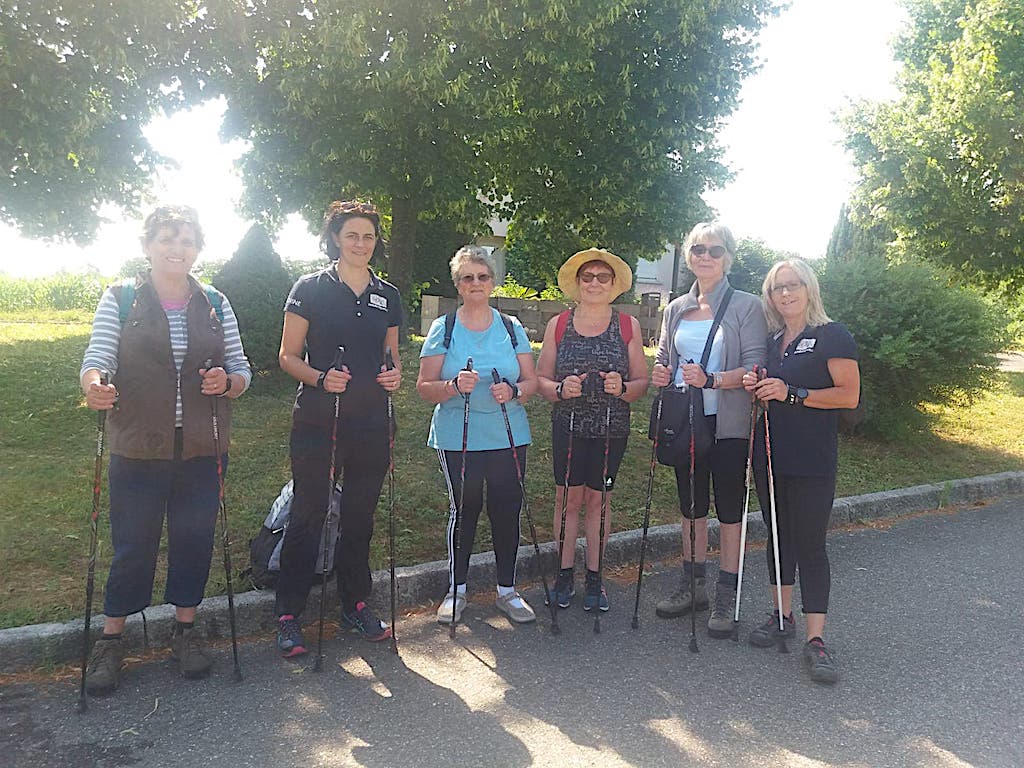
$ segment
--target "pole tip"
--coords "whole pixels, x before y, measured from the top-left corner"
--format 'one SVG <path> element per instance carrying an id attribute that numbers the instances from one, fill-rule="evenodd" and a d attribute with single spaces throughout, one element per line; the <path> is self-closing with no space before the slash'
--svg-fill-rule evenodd
<path id="1" fill-rule="evenodd" d="M 689 649 L 691 653 L 699 653 L 699 649 L 697 643 L 696 637 L 691 637 L 689 645 Z"/>
<path id="2" fill-rule="evenodd" d="M 551 631 L 552 635 L 561 635 L 561 629 L 559 624 L 553 622 L 551 626 Z"/>
<path id="3" fill-rule="evenodd" d="M 631 622 L 631 626 L 634 630 L 638 629 L 639 625 L 638 617 L 634 615 Z"/>

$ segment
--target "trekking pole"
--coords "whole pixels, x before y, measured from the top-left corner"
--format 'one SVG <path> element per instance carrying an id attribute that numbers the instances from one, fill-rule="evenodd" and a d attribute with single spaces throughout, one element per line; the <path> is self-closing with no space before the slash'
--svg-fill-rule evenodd
<path id="1" fill-rule="evenodd" d="M 652 445 L 647 494 L 637 577 L 634 611 L 631 623 L 632 629 L 637 629 L 639 625 L 639 620 L 638 616 L 642 584 L 642 580 L 651 511 L 656 462 L 656 454 L 658 443 L 662 410 L 662 395 L 663 389 L 659 388 L 657 399 L 654 436 Z"/>
<path id="2" fill-rule="evenodd" d="M 599 589 L 603 589 L 602 577 L 603 573 L 604 545 L 607 509 L 608 479 L 608 468 L 610 441 L 611 397 L 608 396 L 606 408 L 604 451 L 602 480 L 601 503 L 598 549 L 598 581 Z M 596 634 L 600 633 L 600 591 L 599 600 L 595 613 L 593 631 Z"/>
<path id="3" fill-rule="evenodd" d="M 575 397 L 571 403 L 570 410 L 569 433 L 567 451 L 566 468 L 564 477 L 560 524 L 558 539 L 558 560 L 556 566 L 556 583 L 562 567 L 562 561 L 564 554 L 564 542 L 566 523 L 573 444 L 575 417 Z M 579 375 L 574 369 L 573 375 Z M 575 557 L 575 540 L 573 544 Z"/>
<path id="4" fill-rule="evenodd" d="M 765 404 L 764 411 L 765 441 L 770 509 L 770 519 L 772 534 L 774 565 L 776 578 L 776 595 L 778 606 L 779 627 L 778 648 L 779 653 L 789 653 L 784 634 L 785 629 L 782 593 L 780 555 L 780 548 L 778 534 L 777 511 L 772 464 L 772 458 L 768 407 Z"/>
<path id="5" fill-rule="evenodd" d="M 239 682 L 243 679 L 239 661 L 237 638 L 237 626 L 234 602 L 228 519 L 225 502 L 223 466 L 220 442 L 218 407 L 219 396 L 209 396 L 211 408 L 211 421 L 218 482 L 218 500 L 224 565 L 234 667 L 234 679 Z M 207 359 L 203 366 L 208 371 L 212 366 L 212 359 Z"/>
<path id="6" fill-rule="evenodd" d="M 689 646 L 690 652 L 695 653 L 699 652 L 696 636 L 696 608 L 697 604 L 695 568 L 695 551 L 696 541 L 695 530 L 696 526 L 694 488 L 695 458 L 694 416 L 693 395 L 692 389 L 688 394 L 689 454 L 689 476 L 690 516 L 690 558 L 691 636 Z"/>
<path id="7" fill-rule="evenodd" d="M 397 614 L 397 587 L 395 567 L 395 492 L 394 469 L 394 448 L 395 428 L 393 404 L 393 399 L 391 391 L 387 391 L 388 443 L 388 459 L 389 517 L 389 562 L 391 595 L 390 600 L 392 633 L 391 638 L 391 649 L 394 654 L 398 655 L 398 650 L 396 634 Z M 387 347 L 385 351 L 385 366 L 387 370 L 391 370 L 395 367 L 391 348 Z"/>
<path id="8" fill-rule="evenodd" d="M 536 558 L 544 589 L 546 603 L 549 607 L 551 615 L 551 628 L 552 634 L 559 635 L 560 631 L 557 616 L 557 608 L 549 590 L 547 580 L 543 570 L 540 550 L 535 525 L 529 507 L 522 469 L 515 444 L 506 405 L 503 401 L 500 404 L 515 465 L 518 480 L 522 495 L 522 506 L 526 514 Z M 501 379 L 497 370 L 492 367 L 492 378 L 495 385 L 501 383 Z"/>
<path id="9" fill-rule="evenodd" d="M 336 453 L 337 431 L 340 409 L 340 393 L 334 393 L 334 413 L 332 422 L 329 479 L 329 491 L 326 514 L 322 529 L 322 545 L 321 586 L 317 648 L 317 655 L 314 668 L 317 672 L 322 671 L 323 656 L 322 651 L 328 571 L 328 559 L 329 537 L 330 528 L 333 521 L 333 498 L 335 490 Z M 331 369 L 341 371 L 344 352 L 344 346 L 338 346 Z"/>
<path id="10" fill-rule="evenodd" d="M 748 451 L 745 476 L 745 490 L 742 521 L 737 580 L 737 592 L 734 610 L 734 618 L 733 629 L 731 638 L 734 642 L 738 642 L 740 610 L 744 569 L 749 503 L 752 469 L 752 460 L 757 419 L 758 400 L 753 394 L 751 398 L 750 425 L 748 444 Z M 752 371 L 757 375 L 759 366 L 755 364 Z"/>
<path id="11" fill-rule="evenodd" d="M 105 436 L 106 410 L 98 410 L 97 415 L 97 422 L 92 511 L 90 517 L 90 543 L 86 587 L 86 603 L 84 621 L 80 691 L 78 707 L 79 711 L 84 713 L 87 709 L 86 687 L 86 675 L 88 659 L 92 607 L 98 544 L 98 520 L 101 498 L 102 464 Z M 107 371 L 101 370 L 99 383 L 105 387 L 109 382 L 109 377 Z"/>
<path id="12" fill-rule="evenodd" d="M 449 637 L 454 640 L 456 633 L 456 612 L 458 597 L 456 575 L 459 559 L 460 520 L 464 501 L 466 462 L 467 458 L 468 430 L 471 392 L 463 393 L 464 403 L 464 413 L 461 455 L 459 502 L 455 512 L 452 571 L 452 590 L 453 594 L 452 611 L 452 618 L 449 629 Z M 468 356 L 465 371 L 473 371 L 473 358 Z M 456 377 L 456 390 L 458 390 L 457 379 Z"/>

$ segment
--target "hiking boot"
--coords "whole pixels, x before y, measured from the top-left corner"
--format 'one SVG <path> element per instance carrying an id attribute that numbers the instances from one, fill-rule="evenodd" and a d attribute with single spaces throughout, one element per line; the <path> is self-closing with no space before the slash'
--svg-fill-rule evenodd
<path id="1" fill-rule="evenodd" d="M 709 635 L 713 638 L 721 639 L 730 637 L 733 631 L 736 596 L 736 589 L 719 582 L 716 586 L 715 599 L 707 623 Z"/>
<path id="2" fill-rule="evenodd" d="M 675 618 L 683 616 L 691 610 L 693 602 L 690 592 L 690 577 L 684 574 L 679 587 L 670 596 L 659 601 L 656 605 L 656 615 L 662 618 Z M 708 601 L 705 577 L 695 577 L 695 583 L 697 599 L 696 604 L 696 610 L 701 610 L 708 607 Z"/>
<path id="3" fill-rule="evenodd" d="M 554 590 L 556 603 L 559 608 L 566 609 L 570 606 L 575 596 L 574 580 L 572 572 L 567 574 L 559 573 Z"/>
<path id="4" fill-rule="evenodd" d="M 812 681 L 827 684 L 835 684 L 839 678 L 837 665 L 830 651 L 819 638 L 815 638 L 803 645 L 803 658 L 808 667 L 809 674 Z"/>
<path id="5" fill-rule="evenodd" d="M 437 609 L 436 619 L 439 624 L 450 625 L 452 622 L 453 610 L 453 601 L 455 601 L 454 612 L 456 624 L 461 621 L 461 617 L 466 604 L 466 598 L 464 594 L 458 594 L 457 601 L 452 592 L 448 592 Z"/>
<path id="6" fill-rule="evenodd" d="M 784 640 L 795 637 L 795 621 L 792 614 L 784 618 L 785 632 L 780 632 L 778 624 L 778 612 L 774 611 L 768 614 L 768 618 L 764 623 L 752 630 L 748 637 L 748 643 L 756 647 L 769 648 L 776 644 L 780 638 Z"/>
<path id="7" fill-rule="evenodd" d="M 365 602 L 359 601 L 352 612 L 341 610 L 341 622 L 342 628 L 356 634 L 360 635 L 365 639 L 372 642 L 380 641 L 391 637 L 392 631 L 390 627 L 382 622 L 373 612 Z"/>
<path id="8" fill-rule="evenodd" d="M 283 615 L 278 619 L 277 646 L 282 656 L 288 658 L 305 654 L 307 650 L 298 621 L 291 615 Z"/>
<path id="9" fill-rule="evenodd" d="M 214 661 L 206 652 L 198 632 L 194 627 L 182 629 L 179 634 L 177 626 L 170 643 L 172 655 L 178 662 L 181 675 L 188 679 L 198 679 L 208 675 Z"/>
<path id="10" fill-rule="evenodd" d="M 534 611 L 518 592 L 513 592 L 504 596 L 498 596 L 495 602 L 496 607 L 512 621 L 521 624 L 534 622 L 536 618 Z"/>
<path id="11" fill-rule="evenodd" d="M 111 693 L 120 685 L 120 674 L 124 653 L 123 641 L 120 637 L 114 638 L 105 638 L 101 637 L 94 645 L 88 661 L 85 679 L 85 687 L 88 694 L 95 696 L 99 696 Z"/>
<path id="12" fill-rule="evenodd" d="M 596 608 L 603 612 L 607 612 L 610 606 L 609 605 L 606 592 L 601 581 L 593 577 L 588 572 L 585 587 L 586 589 L 583 602 L 583 609 L 588 612 Z"/>

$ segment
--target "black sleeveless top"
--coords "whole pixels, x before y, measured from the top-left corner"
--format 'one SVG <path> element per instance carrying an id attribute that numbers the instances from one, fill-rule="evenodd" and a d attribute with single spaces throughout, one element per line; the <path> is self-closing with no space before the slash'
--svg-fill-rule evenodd
<path id="1" fill-rule="evenodd" d="M 557 349 L 555 376 L 559 381 L 572 374 L 589 374 L 583 383 L 583 395 L 579 398 L 555 402 L 552 412 L 553 429 L 569 432 L 571 410 L 575 405 L 574 435 L 589 438 L 604 437 L 607 406 L 611 404 L 610 434 L 612 438 L 628 438 L 630 425 L 630 404 L 616 396 L 604 394 L 602 380 L 597 371 L 618 371 L 625 382 L 629 377 L 629 364 L 627 347 L 621 335 L 619 313 L 614 309 L 608 326 L 599 336 L 583 337 L 577 333 L 573 324 L 574 308 L 570 314 L 564 335 Z"/>

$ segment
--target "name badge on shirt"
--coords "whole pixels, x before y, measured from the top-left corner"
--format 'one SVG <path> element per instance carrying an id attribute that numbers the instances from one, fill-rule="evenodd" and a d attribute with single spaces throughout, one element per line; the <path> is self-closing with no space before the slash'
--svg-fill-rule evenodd
<path id="1" fill-rule="evenodd" d="M 798 354 L 812 351 L 816 342 L 816 338 L 804 338 L 799 341 L 793 354 Z"/>
<path id="2" fill-rule="evenodd" d="M 369 305 L 386 312 L 388 308 L 388 302 L 385 296 L 378 294 L 369 294 Z"/>

